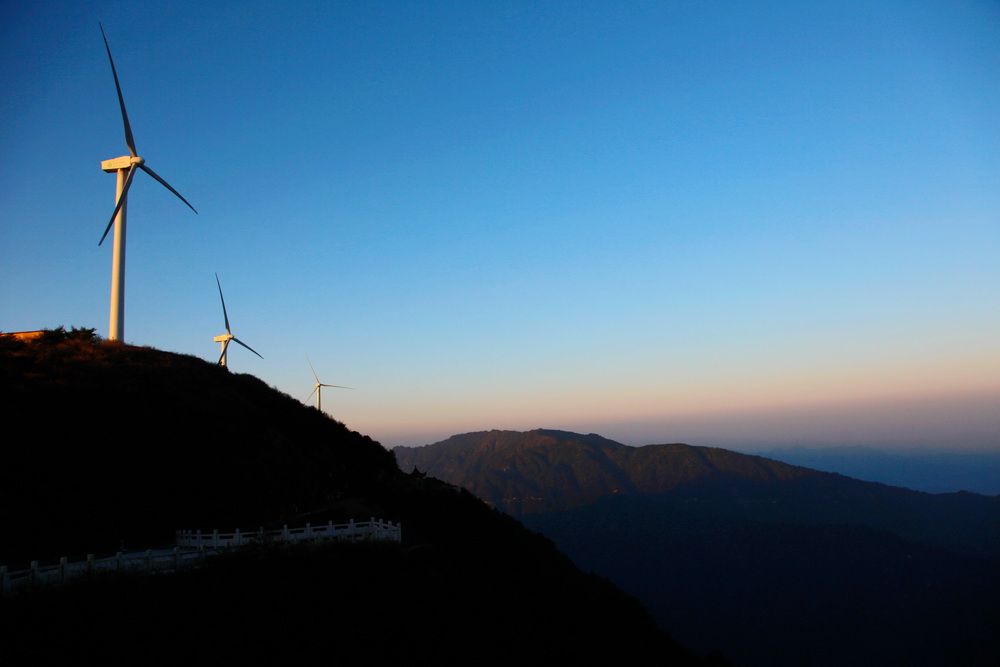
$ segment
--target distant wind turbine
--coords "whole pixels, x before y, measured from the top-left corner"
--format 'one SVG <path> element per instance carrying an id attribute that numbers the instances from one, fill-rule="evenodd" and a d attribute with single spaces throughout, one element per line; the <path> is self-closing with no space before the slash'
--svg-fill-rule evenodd
<path id="1" fill-rule="evenodd" d="M 216 273 L 217 283 L 222 304 L 224 316 L 225 326 L 227 333 L 223 335 L 216 336 L 213 340 L 221 344 L 221 355 L 218 363 L 223 367 L 227 367 L 227 349 L 230 341 L 234 341 L 263 359 L 263 357 L 249 346 L 241 341 L 232 334 L 229 322 L 220 281 Z"/>
<path id="2" fill-rule="evenodd" d="M 348 387 L 321 383 L 311 362 L 311 361 L 306 354 L 307 361 L 313 373 L 316 383 L 314 389 L 305 400 L 308 401 L 315 393 L 317 398 L 316 405 L 318 410 L 322 411 L 321 404 L 321 391 L 322 387 L 328 387 L 350 389 L 354 388 Z"/>
<path id="3" fill-rule="evenodd" d="M 103 27 L 99 23 L 115 82 L 124 127 L 125 139 L 130 155 L 102 161 L 101 167 L 105 172 L 117 174 L 116 195 L 116 207 L 98 245 L 102 245 L 112 226 L 115 225 L 110 311 L 109 340 L 122 340 L 124 336 L 125 254 L 127 195 L 137 168 L 142 169 L 178 197 L 196 213 L 194 207 L 177 191 L 145 164 L 145 160 L 138 156 L 116 70 Z"/>

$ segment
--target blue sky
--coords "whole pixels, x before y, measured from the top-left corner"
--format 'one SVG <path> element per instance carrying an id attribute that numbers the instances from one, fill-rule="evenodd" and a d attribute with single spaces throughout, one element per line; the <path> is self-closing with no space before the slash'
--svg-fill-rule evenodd
<path id="1" fill-rule="evenodd" d="M 544 427 L 594 431 L 629 444 L 675 441 L 738 447 L 741 440 L 1000 447 L 1000 6 L 996 2 L 868 2 L 302 2 L 286 7 L 264 2 L 96 2 L 8 3 L 1 8 L 0 331 L 86 325 L 107 334 L 111 247 L 96 245 L 114 206 L 114 178 L 99 169 L 100 161 L 127 153 L 113 83 L 98 25 L 103 22 L 117 66 L 139 153 L 199 210 L 198 216 L 142 173 L 129 194 L 126 341 L 216 360 L 223 323 L 213 274 L 222 280 L 234 333 L 265 357 L 234 349 L 229 364 L 303 400 L 313 387 L 306 352 L 325 382 L 358 388 L 323 394 L 330 414 L 387 445 L 427 443 L 466 430 Z"/>

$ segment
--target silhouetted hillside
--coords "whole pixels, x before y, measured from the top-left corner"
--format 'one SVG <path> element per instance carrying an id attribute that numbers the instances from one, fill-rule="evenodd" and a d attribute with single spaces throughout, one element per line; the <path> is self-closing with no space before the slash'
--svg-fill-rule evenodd
<path id="1" fill-rule="evenodd" d="M 326 501 L 374 487 L 398 476 L 393 455 L 375 442 L 248 375 L 237 374 L 194 357 L 117 344 L 95 342 L 86 337 L 60 339 L 57 332 L 29 344 L 0 337 L 0 399 L 7 415 L 8 445 L 0 471 L 0 522 L 5 527 L 0 562 L 74 554 L 82 550 L 107 551 L 171 542 L 174 529 L 283 523 Z"/>
<path id="2" fill-rule="evenodd" d="M 246 375 L 239 375 L 192 357 L 99 341 L 87 330 L 51 333 L 30 343 L 0 336 L 0 398 L 5 408 L 8 446 L 0 470 L 0 563 L 24 568 L 26 561 L 171 543 L 175 528 L 227 528 L 379 517 L 403 523 L 404 545 L 260 550 L 222 559 L 206 570 L 173 575 L 93 581 L 5 599 L 0 607 L 0 640 L 8 656 L 29 649 L 34 660 L 91 654 L 118 660 L 203 660 L 318 659 L 377 665 L 389 661 L 446 664 L 581 663 L 594 659 L 640 665 L 702 664 L 666 636 L 637 602 L 606 581 L 581 572 L 548 541 L 469 494 L 438 481 L 413 479 L 398 470 L 393 455 L 374 441 Z"/>
<path id="3" fill-rule="evenodd" d="M 606 576 L 642 600 L 681 642 L 698 650 L 718 647 L 738 665 L 993 665 L 1000 656 L 1000 564 L 996 558 L 1000 499 L 965 493 L 933 495 L 858 480 L 719 449 L 673 444 L 631 448 L 597 436 L 538 429 L 527 433 L 493 431 L 460 435 L 427 447 L 394 449 L 403 470 L 416 468 L 467 488 L 554 540 L 580 567 Z"/>

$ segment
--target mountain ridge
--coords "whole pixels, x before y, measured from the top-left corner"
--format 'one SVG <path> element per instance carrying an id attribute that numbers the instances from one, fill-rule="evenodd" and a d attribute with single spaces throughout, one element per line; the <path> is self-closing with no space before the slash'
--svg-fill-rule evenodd
<path id="1" fill-rule="evenodd" d="M 788 464 L 761 456 L 677 443 L 631 447 L 592 433 L 585 436 L 549 428 L 529 431 L 484 431 L 462 434 L 419 448 L 393 448 L 401 469 L 416 467 L 430 475 L 464 487 L 503 510 L 516 516 L 570 510 L 612 494 L 679 494 L 697 502 L 709 502 L 733 515 L 754 513 L 769 520 L 858 524 L 890 530 L 907 538 L 970 553 L 1000 556 L 1000 498 L 964 492 L 931 494 Z"/>
<path id="2" fill-rule="evenodd" d="M 1000 599 L 1000 498 L 966 493 L 931 494 L 804 468 L 759 456 L 682 444 L 629 447 L 602 437 L 540 428 L 525 433 L 492 431 L 463 434 L 420 448 L 394 448 L 402 469 L 414 467 L 465 487 L 551 539 L 582 568 L 607 577 L 644 602 L 681 642 L 703 652 L 713 646 L 744 667 L 874 665 L 997 664 L 1000 646 L 995 630 L 1000 620 L 996 599 Z"/>

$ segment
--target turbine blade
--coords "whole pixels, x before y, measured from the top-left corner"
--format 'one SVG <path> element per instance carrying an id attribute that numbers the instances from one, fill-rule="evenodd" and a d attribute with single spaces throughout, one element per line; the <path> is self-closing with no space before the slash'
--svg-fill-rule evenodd
<path id="1" fill-rule="evenodd" d="M 311 397 L 316 393 L 317 389 L 318 388 L 314 388 L 310 394 L 306 397 L 303 402 L 308 402 Z"/>
<path id="2" fill-rule="evenodd" d="M 306 354 L 307 362 L 308 362 L 311 369 L 318 385 L 319 385 L 319 380 L 311 361 L 308 356 L 308 354 Z"/>
<path id="3" fill-rule="evenodd" d="M 215 275 L 216 278 L 221 300 L 224 313 L 225 326 L 227 333 L 231 335 L 231 331 L 225 304 L 220 282 L 217 273 Z M 228 340 L 226 344 L 228 345 Z"/>
<path id="4" fill-rule="evenodd" d="M 223 345 L 222 351 L 218 363 L 221 365 L 224 358 L 225 358 L 227 350 L 230 340 L 226 340 Z"/>
<path id="5" fill-rule="evenodd" d="M 197 210 L 176 190 L 144 163 L 140 163 L 140 167 L 147 173 L 163 185 L 185 203 L 193 211 L 197 214 Z"/>
<path id="6" fill-rule="evenodd" d="M 103 26 L 99 23 L 114 77 L 118 97 L 123 120 L 124 130 L 126 143 L 130 151 L 131 157 L 137 157 L 134 139 L 132 134 L 120 85 L 116 70 L 106 36 L 103 30 Z"/>
<path id="7" fill-rule="evenodd" d="M 322 384 L 319 386 L 330 387 L 339 388 L 350 389 L 354 389 L 354 388 L 343 386 L 327 384 Z"/>
<path id="8" fill-rule="evenodd" d="M 237 338 L 234 337 L 232 340 L 249 350 L 262 359 L 264 358 L 249 346 L 241 341 Z"/>
<path id="9" fill-rule="evenodd" d="M 122 191 L 110 220 L 100 241 L 98 246 L 102 245 L 112 226 L 119 212 L 123 205 L 127 200 L 127 195 L 135 173 L 135 164 L 131 164 L 128 174 L 124 183 Z"/>

